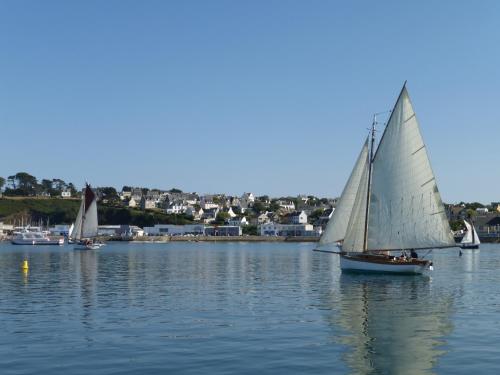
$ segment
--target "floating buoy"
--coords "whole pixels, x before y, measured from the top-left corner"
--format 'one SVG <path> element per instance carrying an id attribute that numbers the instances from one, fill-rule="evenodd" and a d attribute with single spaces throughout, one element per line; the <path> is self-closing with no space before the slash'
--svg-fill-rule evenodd
<path id="1" fill-rule="evenodd" d="M 22 269 L 24 270 L 28 270 L 29 266 L 28 264 L 28 260 L 24 260 L 22 264 Z"/>

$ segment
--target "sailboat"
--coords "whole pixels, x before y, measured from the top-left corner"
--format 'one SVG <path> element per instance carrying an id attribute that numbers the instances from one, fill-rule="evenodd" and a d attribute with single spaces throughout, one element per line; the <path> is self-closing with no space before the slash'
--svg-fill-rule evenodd
<path id="1" fill-rule="evenodd" d="M 68 243 L 74 243 L 74 239 L 76 235 L 74 232 L 74 223 L 72 223 L 68 231 Z"/>
<path id="2" fill-rule="evenodd" d="M 416 116 L 411 103 L 405 82 L 391 114 L 378 146 L 375 151 L 375 134 L 376 116 L 374 118 L 369 137 L 364 145 L 340 199 L 339 205 L 345 205 L 345 214 L 333 216 L 320 241 L 320 248 L 341 240 L 340 265 L 342 270 L 369 272 L 385 272 L 409 274 L 420 274 L 432 269 L 432 261 L 418 258 L 417 250 L 456 247 L 454 240 L 421 134 Z M 390 254 L 398 251 L 399 257 Z"/>
<path id="3" fill-rule="evenodd" d="M 464 219 L 464 223 L 467 229 L 467 230 L 461 242 L 461 248 L 464 249 L 479 249 L 480 241 L 474 226 L 466 221 Z"/>
<path id="4" fill-rule="evenodd" d="M 82 250 L 94 250 L 99 248 L 103 245 L 96 241 L 98 230 L 97 207 L 97 201 L 95 193 L 92 190 L 90 185 L 86 183 L 80 207 L 69 240 L 76 242 L 75 249 Z"/>

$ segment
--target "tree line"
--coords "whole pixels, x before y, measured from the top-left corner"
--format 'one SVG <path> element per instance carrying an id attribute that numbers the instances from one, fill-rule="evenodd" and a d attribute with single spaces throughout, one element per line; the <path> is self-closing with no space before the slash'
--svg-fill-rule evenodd
<path id="1" fill-rule="evenodd" d="M 9 176 L 6 178 L 0 176 L 0 191 L 5 187 L 3 194 L 6 196 L 59 196 L 64 191 L 70 191 L 72 196 L 76 195 L 77 191 L 73 183 L 68 183 L 61 179 L 43 179 L 39 182 L 37 178 L 26 172 L 19 172 L 14 175 Z"/>

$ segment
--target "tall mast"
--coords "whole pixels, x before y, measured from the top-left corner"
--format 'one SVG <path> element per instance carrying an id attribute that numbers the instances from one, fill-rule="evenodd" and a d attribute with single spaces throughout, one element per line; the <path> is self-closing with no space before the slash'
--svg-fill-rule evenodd
<path id="1" fill-rule="evenodd" d="M 376 114 L 375 113 L 373 120 L 371 131 L 371 137 L 370 148 L 368 168 L 368 182 L 367 195 L 365 213 L 364 237 L 363 248 L 363 252 L 367 252 L 368 228 L 368 219 L 370 199 L 371 187 L 372 164 L 373 158 L 374 147 L 375 139 Z"/>
<path id="2" fill-rule="evenodd" d="M 88 186 L 87 182 L 86 185 L 82 198 L 83 202 L 82 221 L 80 231 L 80 240 L 84 239 L 83 238 L 83 232 L 85 217 L 86 209 L 85 199 L 86 201 L 86 191 L 88 187 Z"/>

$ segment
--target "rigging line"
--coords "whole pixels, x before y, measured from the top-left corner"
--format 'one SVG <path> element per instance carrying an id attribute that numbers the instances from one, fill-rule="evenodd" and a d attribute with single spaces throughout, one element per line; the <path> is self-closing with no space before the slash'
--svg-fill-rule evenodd
<path id="1" fill-rule="evenodd" d="M 440 210 L 442 211 L 435 212 L 430 215 L 435 215 L 443 213 L 445 213 L 445 210 Z"/>
<path id="2" fill-rule="evenodd" d="M 424 258 L 430 253 L 432 252 L 432 249 L 429 249 L 421 258 L 423 259 Z"/>

